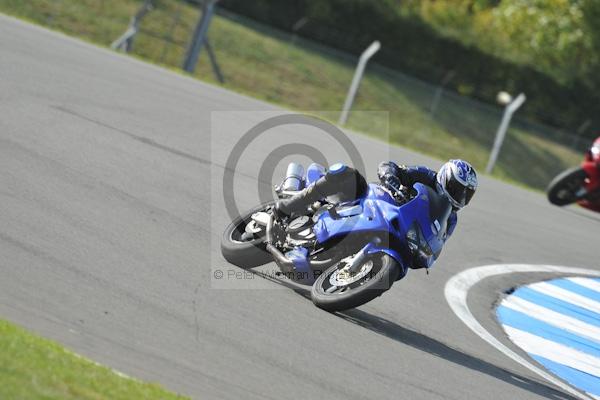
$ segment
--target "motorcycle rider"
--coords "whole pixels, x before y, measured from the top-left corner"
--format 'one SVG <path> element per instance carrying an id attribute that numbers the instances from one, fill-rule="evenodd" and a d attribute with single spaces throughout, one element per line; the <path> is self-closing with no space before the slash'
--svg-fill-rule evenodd
<path id="1" fill-rule="evenodd" d="M 445 196 L 452 205 L 452 211 L 448 219 L 445 240 L 453 233 L 457 220 L 457 212 L 469 203 L 477 188 L 478 184 L 476 170 L 466 161 L 458 159 L 453 159 L 442 165 L 438 172 L 423 166 L 413 166 L 397 165 L 394 161 L 382 162 L 378 168 L 378 177 L 381 185 L 389 190 L 394 194 L 404 187 L 411 188 L 417 181 L 433 189 L 441 196 Z M 343 164 L 333 164 L 324 176 L 297 194 L 287 199 L 279 200 L 275 205 L 274 211 L 278 219 L 285 216 L 305 214 L 311 204 L 329 196 L 336 195 L 340 201 L 351 201 L 364 195 L 368 188 L 365 178 L 356 170 Z M 419 268 L 416 264 L 413 268 Z"/>

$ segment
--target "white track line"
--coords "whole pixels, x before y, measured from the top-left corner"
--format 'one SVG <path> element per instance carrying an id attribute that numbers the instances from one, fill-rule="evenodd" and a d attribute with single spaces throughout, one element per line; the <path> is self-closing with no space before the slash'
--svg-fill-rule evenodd
<path id="1" fill-rule="evenodd" d="M 600 314 L 600 302 L 598 302 L 589 298 L 546 282 L 540 282 L 527 286 L 530 288 L 538 292 L 564 301 L 586 309 L 595 313 Z"/>
<path id="2" fill-rule="evenodd" d="M 450 307 L 459 318 L 476 334 L 510 358 L 570 394 L 580 399 L 591 400 L 590 396 L 579 391 L 528 361 L 507 347 L 492 335 L 478 322 L 470 311 L 467 304 L 467 293 L 478 282 L 489 277 L 511 273 L 551 272 L 560 275 L 570 274 L 575 275 L 600 276 L 600 271 L 580 268 L 571 268 L 558 266 L 517 264 L 499 264 L 472 268 L 461 272 L 450 279 L 445 286 L 445 297 Z"/>
<path id="3" fill-rule="evenodd" d="M 99 363 L 87 357 L 81 355 L 62 346 L 62 350 L 66 353 L 83 360 L 88 362 L 96 366 L 108 369 L 113 373 L 118 376 L 125 379 L 134 381 L 140 383 L 145 383 L 141 381 L 128 375 L 110 367 Z"/>
<path id="4" fill-rule="evenodd" d="M 592 341 L 600 343 L 600 327 L 594 326 L 571 317 L 533 303 L 515 296 L 510 296 L 502 301 L 502 305 L 515 311 L 520 312 L 538 320 L 572 333 L 579 336 L 584 337 Z"/>

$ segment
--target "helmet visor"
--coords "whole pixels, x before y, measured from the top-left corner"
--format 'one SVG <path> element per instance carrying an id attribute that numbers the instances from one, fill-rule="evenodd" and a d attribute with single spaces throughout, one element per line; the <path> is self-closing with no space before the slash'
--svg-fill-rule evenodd
<path id="1" fill-rule="evenodd" d="M 446 186 L 447 194 L 461 207 L 466 206 L 470 201 L 474 194 L 475 190 L 474 188 L 466 186 L 459 182 L 455 179 L 450 179 Z"/>

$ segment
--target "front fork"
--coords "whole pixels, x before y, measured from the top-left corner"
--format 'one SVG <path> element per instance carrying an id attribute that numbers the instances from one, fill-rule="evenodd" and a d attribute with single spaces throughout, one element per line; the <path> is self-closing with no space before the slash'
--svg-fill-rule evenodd
<path id="1" fill-rule="evenodd" d="M 401 272 L 397 280 L 401 279 L 406 275 L 407 267 L 401 255 L 396 251 L 388 247 L 379 247 L 382 241 L 379 237 L 376 237 L 366 245 L 348 261 L 348 264 L 343 268 L 345 272 L 351 275 L 359 272 L 364 262 L 365 258 L 369 255 L 377 253 L 384 253 L 396 260 L 401 270 Z"/>
<path id="2" fill-rule="evenodd" d="M 375 237 L 374 239 L 362 248 L 362 249 L 349 259 L 347 264 L 344 268 L 346 269 L 348 273 L 352 274 L 358 272 L 361 268 L 367 255 L 379 244 L 381 243 L 381 238 Z"/>

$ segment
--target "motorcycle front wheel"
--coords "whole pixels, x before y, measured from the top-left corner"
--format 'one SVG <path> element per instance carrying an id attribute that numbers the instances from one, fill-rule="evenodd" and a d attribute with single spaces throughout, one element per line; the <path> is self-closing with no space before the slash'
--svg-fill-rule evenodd
<path id="1" fill-rule="evenodd" d="M 575 167 L 567 170 L 555 177 L 549 185 L 547 191 L 548 200 L 553 204 L 559 206 L 563 206 L 574 203 L 582 199 L 587 195 L 587 191 L 585 189 L 585 181 L 588 177 L 585 171 L 579 167 Z"/>
<path id="2" fill-rule="evenodd" d="M 223 234 L 221 242 L 221 252 L 224 258 L 230 263 L 243 268 L 252 268 L 273 261 L 271 254 L 267 252 L 265 243 L 266 237 L 266 233 L 264 229 L 253 235 L 246 234 L 246 227 L 252 220 L 252 215 L 257 212 L 269 212 L 274 203 L 267 203 L 254 208 L 236 218 L 228 225 Z"/>
<path id="3" fill-rule="evenodd" d="M 313 303 L 318 307 L 330 312 L 341 311 L 357 307 L 370 301 L 381 295 L 390 288 L 401 272 L 401 267 L 396 260 L 384 253 L 375 253 L 366 257 L 357 271 L 351 274 L 346 273 L 344 267 L 344 261 L 337 263 L 329 268 L 317 278 L 312 287 L 311 296 Z"/>

